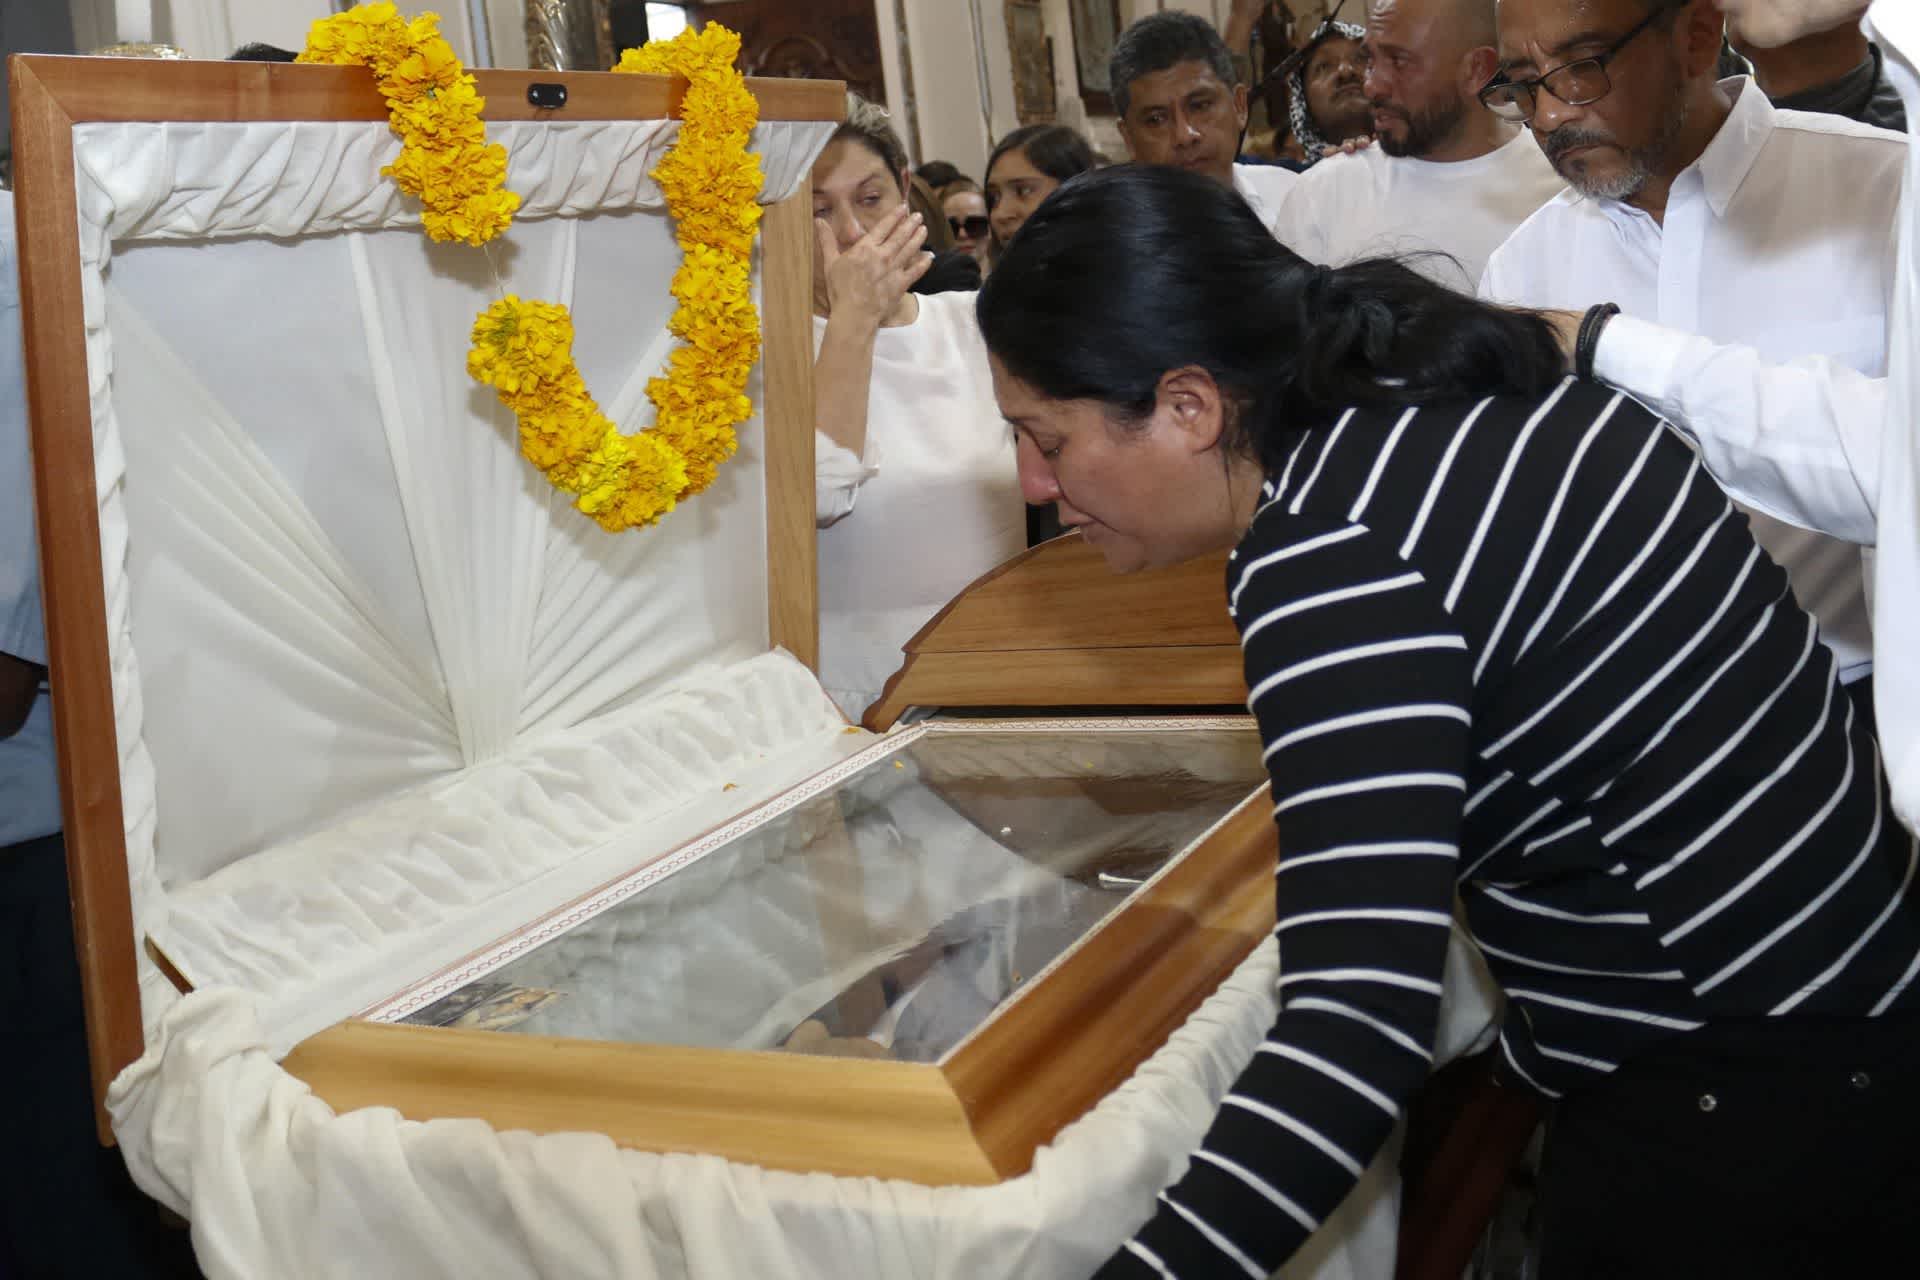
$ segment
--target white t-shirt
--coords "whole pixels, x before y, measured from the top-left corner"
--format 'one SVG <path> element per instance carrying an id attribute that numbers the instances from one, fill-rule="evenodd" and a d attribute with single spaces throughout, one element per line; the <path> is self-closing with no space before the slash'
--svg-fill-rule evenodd
<path id="1" fill-rule="evenodd" d="M 876 340 L 865 452 L 860 458 L 817 432 L 816 506 L 818 518 L 822 684 L 847 716 L 857 720 L 903 662 L 902 646 L 966 585 L 1026 547 L 1025 505 L 1019 489 L 1012 436 L 993 395 L 987 353 L 974 316 L 974 292 L 918 296 L 918 315 L 910 325 L 880 328 Z M 827 322 L 815 318 L 816 352 Z"/>
<path id="2" fill-rule="evenodd" d="M 1338 266 L 1366 257 L 1436 251 L 1455 260 L 1426 256 L 1408 264 L 1439 283 L 1470 293 L 1476 288 L 1491 254 L 1517 227 L 1565 186 L 1527 130 L 1497 149 L 1476 159 L 1448 162 L 1389 156 L 1376 145 L 1356 153 L 1327 157 L 1300 176 L 1281 211 L 1274 233 L 1283 243 L 1313 263 Z"/>
<path id="3" fill-rule="evenodd" d="M 1301 178 L 1300 174 L 1279 165 L 1251 165 L 1236 163 L 1233 167 L 1234 189 L 1245 199 L 1269 230 L 1273 231 L 1284 203 Z"/>

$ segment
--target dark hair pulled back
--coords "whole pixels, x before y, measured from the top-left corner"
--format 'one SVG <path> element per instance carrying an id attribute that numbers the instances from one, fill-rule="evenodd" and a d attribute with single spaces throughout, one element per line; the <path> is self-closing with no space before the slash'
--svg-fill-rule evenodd
<path id="1" fill-rule="evenodd" d="M 1563 377 L 1563 359 L 1551 328 L 1538 315 L 1496 307 L 1433 283 L 1395 258 L 1371 259 L 1336 269 L 1313 266 L 1274 239 L 1238 194 L 1204 176 L 1164 167 L 1127 165 L 1086 175 L 1058 190 L 1029 218 L 982 289 L 976 309 L 986 343 L 1008 372 L 1050 399 L 1095 399 L 1120 421 L 1137 421 L 1152 410 L 1163 373 L 1190 365 L 1206 369 L 1238 409 L 1226 445 L 1275 470 L 1297 430 L 1325 427 L 1350 406 L 1402 406 L 1476 399 L 1495 394 L 1540 395 Z"/>
<path id="2" fill-rule="evenodd" d="M 1089 143 L 1080 133 L 1068 126 L 1051 124 L 1037 124 L 1018 128 L 1003 136 L 992 149 L 984 171 L 984 181 L 991 181 L 994 165 L 1009 152 L 1020 151 L 1037 171 L 1061 182 L 1096 168 L 1098 160 Z"/>

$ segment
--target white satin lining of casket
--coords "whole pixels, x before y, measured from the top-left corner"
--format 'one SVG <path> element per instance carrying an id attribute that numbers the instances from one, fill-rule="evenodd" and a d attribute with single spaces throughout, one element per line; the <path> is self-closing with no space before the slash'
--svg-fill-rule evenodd
<path id="1" fill-rule="evenodd" d="M 1148 1217 L 1157 1193 L 1181 1173 L 1228 1089 L 1274 1022 L 1277 950 L 1263 943 L 1136 1074 L 1036 1153 L 1031 1172 L 992 1187 L 931 1188 L 903 1182 L 774 1172 L 709 1156 L 657 1155 L 616 1148 L 604 1135 L 497 1132 L 479 1120 L 406 1121 L 385 1107 L 338 1115 L 274 1063 L 248 1002 L 233 991 L 195 993 L 169 1009 L 146 1056 L 115 1081 L 108 1103 L 137 1183 L 191 1220 L 199 1264 L 213 1280 L 268 1276 L 291 1280 L 396 1275 L 453 1280 L 532 1280 L 546 1276 L 719 1280 L 778 1275 L 785 1280 L 973 1280 L 985 1276 L 1082 1280 Z M 1399 1194 L 1396 1139 L 1376 1157 L 1356 1189 L 1281 1274 L 1288 1280 L 1387 1280 L 1394 1273 Z M 1495 1014 L 1484 971 L 1457 929 L 1449 955 L 1435 1058 L 1446 1062 L 1482 1042 Z"/>
<path id="2" fill-rule="evenodd" d="M 412 292 L 400 286 L 390 269 L 401 243 L 425 243 L 405 229 L 417 223 L 417 207 L 397 195 L 378 171 L 399 145 L 379 123 L 262 124 L 87 124 L 75 127 L 76 171 L 104 580 L 129 867 L 137 933 L 170 936 L 188 966 L 214 982 L 260 966 L 260 954 L 238 949 L 212 965 L 185 935 L 195 933 L 205 942 L 221 927 L 212 916 L 276 929 L 287 922 L 254 912 L 285 904 L 239 894 L 217 909 L 183 915 L 178 931 L 169 926 L 166 884 L 204 900 L 209 892 L 195 883 L 233 859 L 234 854 L 201 855 L 204 806 L 167 805 L 166 767 L 171 767 L 176 785 L 219 799 L 219 772 L 179 746 L 193 743 L 187 714 L 173 714 L 169 753 L 157 780 L 152 736 L 154 698 L 164 698 L 172 672 L 162 668 L 159 688 L 142 690 L 142 658 L 135 647 L 136 608 L 142 587 L 129 579 L 128 444 L 117 418 L 110 376 L 119 358 L 153 370 L 165 365 L 165 343 L 119 344 L 109 322 L 109 263 L 117 246 L 182 244 L 181 254 L 229 240 L 235 250 L 276 244 L 260 237 L 287 237 L 286 243 L 325 245 L 347 272 L 351 313 L 366 318 L 369 344 L 380 338 L 379 316 L 391 315 L 384 337 L 410 372 L 403 378 L 370 362 L 389 436 L 378 448 L 392 451 L 391 473 L 416 486 L 399 494 L 407 515 L 406 536 L 393 544 L 395 555 L 452 562 L 448 542 L 471 532 L 488 540 L 473 559 L 500 564 L 504 590 L 526 591 L 518 583 L 527 573 L 548 584 L 539 603 L 579 601 L 581 620 L 567 626 L 542 621 L 538 634 L 506 628 L 522 649 L 497 656 L 483 649 L 438 658 L 448 669 L 431 671 L 411 652 L 386 646 L 392 660 L 369 661 L 384 650 L 365 639 L 408 635 L 406 625 L 368 615 L 366 591 L 353 589 L 338 554 L 339 528 L 327 530 L 275 489 L 274 467 L 253 468 L 252 443 L 244 434 L 222 434 L 213 414 L 194 439 L 208 448 L 203 461 L 250 464 L 186 479 L 204 490 L 206 509 L 228 502 L 228 512 L 273 559 L 242 567 L 260 594 L 310 583 L 307 604 L 287 590 L 286 609 L 266 627 L 236 601 L 224 621 L 230 633 L 253 625 L 264 633 L 260 651 L 270 653 L 326 632 L 336 647 L 336 657 L 307 667 L 343 690 L 340 672 L 358 673 L 378 700 L 382 680 L 402 682 L 382 712 L 418 727 L 418 748 L 396 733 L 374 741 L 408 769 L 396 777 L 406 793 L 430 783 L 444 801 L 447 778 L 466 765 L 493 769 L 493 781 L 515 761 L 535 769 L 526 744 L 547 739 L 560 754 L 596 750 L 568 736 L 599 707 L 631 707 L 632 695 L 622 696 L 610 665 L 623 651 L 638 656 L 644 672 L 637 685 L 656 698 L 680 679 L 744 686 L 719 695 L 696 690 L 693 699 L 713 702 L 711 732 L 739 749 L 694 752 L 697 767 L 681 769 L 678 780 L 700 788 L 734 782 L 754 762 L 799 748 L 807 739 L 832 736 L 831 708 L 806 676 L 766 669 L 749 678 L 702 673 L 696 656 L 703 647 L 710 664 L 736 662 L 755 647 L 740 621 L 764 616 L 764 593 L 731 589 L 747 603 L 725 606 L 729 629 L 709 638 L 696 625 L 677 640 L 666 628 L 676 604 L 698 617 L 717 612 L 679 582 L 657 584 L 658 604 L 634 595 L 631 561 L 679 540 L 704 538 L 699 528 L 722 527 L 714 543 L 725 548 L 722 565 L 739 564 L 737 527 L 758 539 L 756 429 L 745 432 L 741 462 L 707 498 L 707 509 L 676 517 L 672 533 L 633 534 L 620 541 L 563 527 L 584 522 L 526 476 L 526 467 L 511 456 L 510 434 L 480 418 L 480 433 L 461 437 L 466 448 L 455 457 L 431 434 L 433 405 L 481 403 L 460 366 L 472 284 L 445 266 L 450 249 L 432 250 Z M 609 219 L 582 219 L 564 215 L 610 213 L 658 223 L 641 252 L 644 275 L 620 287 L 640 300 L 635 316 L 642 325 L 670 305 L 663 288 L 671 265 L 653 260 L 673 252 L 659 190 L 647 175 L 678 130 L 670 121 L 511 124 L 490 131 L 509 146 L 511 184 L 525 201 L 502 262 L 532 266 L 531 290 L 558 287 L 562 301 L 574 292 L 575 243 L 592 233 L 605 246 Z M 459 860 L 429 862 L 424 882 L 405 886 L 364 850 L 337 848 L 331 855 L 368 873 L 354 881 L 362 898 L 378 897 L 420 938 L 449 923 L 444 907 L 466 908 L 516 887 L 508 882 L 479 883 L 452 894 L 442 892 Z M 306 955 L 287 945 L 275 995 L 285 995 L 304 973 L 364 970 L 379 957 L 366 946 L 375 913 L 359 913 L 342 896 L 330 921 L 317 913 L 299 933 L 324 949 Z M 832 125 L 773 123 L 756 130 L 754 144 L 769 178 L 762 199 L 772 203 L 800 186 Z M 622 371 L 621 399 L 632 409 L 645 378 L 623 376 L 639 354 L 612 324 L 582 327 L 583 368 L 598 363 Z M 430 625 L 413 628 L 418 634 L 443 636 L 481 628 L 493 614 L 485 601 L 448 596 L 446 583 L 428 583 Z M 491 833 L 488 863 L 496 871 L 532 875 L 596 846 L 589 832 L 580 847 L 547 849 L 527 865 L 513 867 L 511 855 L 527 851 L 507 841 L 533 829 L 524 823 Z M 592 828 L 624 812 L 634 821 L 656 814 L 667 801 L 664 773 L 655 792 L 641 798 L 639 782 L 605 783 L 605 803 L 576 825 Z M 486 521 L 458 508 L 462 469 L 500 495 L 533 494 L 505 519 Z M 347 996 L 342 991 L 322 1000 L 309 991 L 273 1015 L 277 1042 L 289 1043 Z M 694 728 L 683 714 L 676 729 L 641 728 L 644 712 L 634 722 L 608 721 L 608 734 L 653 738 L 679 762 L 683 749 L 669 744 L 674 735 Z M 142 1001 L 149 1025 L 173 998 L 170 986 L 142 956 Z M 516 784 L 532 801 L 526 819 L 571 799 L 567 788 L 524 779 Z M 234 716 L 233 698 L 216 693 L 199 701 L 212 724 Z M 280 811 L 298 802 L 298 777 L 269 766 L 268 777 L 283 788 Z M 240 780 L 228 785 L 236 813 L 260 807 L 256 793 Z M 365 772 L 356 756 L 368 739 L 346 739 L 333 759 Z M 170 843 L 173 872 L 156 862 L 156 834 L 165 832 L 178 823 Z M 208 552 L 203 560 L 224 570 L 245 557 L 228 546 Z M 395 416 L 423 425 L 418 440 L 394 436 Z M 729 487 L 747 505 L 736 519 L 715 494 Z M 427 302 L 454 316 L 454 324 L 420 323 Z M 276 716 L 252 716 L 252 725 L 269 738 L 280 729 Z M 365 805 L 349 793 L 347 809 L 359 821 L 376 821 Z M 278 299 L 290 311 L 315 302 L 297 290 Z M 582 271 L 583 283 L 599 288 L 603 313 L 612 287 Z M 606 339 L 626 343 L 625 365 L 605 353 Z M 203 546 L 225 536 L 206 524 L 192 533 Z M 490 806 L 476 803 L 466 807 L 469 831 L 478 831 L 472 817 Z M 707 566 L 698 571 L 720 584 L 726 575 Z M 313 614 L 314 600 L 334 611 L 330 618 Z M 519 705 L 491 692 L 504 683 Z M 172 653 L 192 652 L 191 634 Z M 405 904 L 421 910 L 411 918 L 397 909 Z M 288 838 L 301 839 L 317 833 L 295 829 Z M 300 617 L 312 617 L 315 626 L 303 632 Z M 760 648 L 765 642 L 764 621 L 757 623 Z M 289 414 L 307 408 L 294 397 Z M 248 490 L 248 473 L 263 481 Z M 246 501 L 230 501 L 239 486 Z M 406 450 L 437 450 L 410 457 Z M 454 715 L 443 709 L 450 695 Z M 420 801 L 436 812 L 434 799 Z M 602 340 L 601 356 L 590 348 Z M 262 889 L 257 879 L 244 889 Z"/>
<path id="3" fill-rule="evenodd" d="M 169 892 L 167 917 L 153 935 L 165 954 L 195 986 L 232 986 L 259 996 L 264 1031 L 276 1053 L 387 996 L 408 976 L 431 971 L 524 924 L 530 912 L 559 905 L 658 857 L 873 740 L 848 732 L 806 669 L 782 652 L 701 672 L 670 692 L 472 767 L 357 814 L 340 824 L 236 862 L 205 879 Z"/>

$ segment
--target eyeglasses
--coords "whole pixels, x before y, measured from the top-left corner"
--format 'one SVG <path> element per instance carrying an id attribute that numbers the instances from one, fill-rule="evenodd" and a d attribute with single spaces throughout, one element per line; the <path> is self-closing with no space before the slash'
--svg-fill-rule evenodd
<path id="1" fill-rule="evenodd" d="M 982 215 L 973 215 L 964 218 L 948 217 L 947 221 L 954 235 L 978 239 L 987 237 L 990 227 L 989 217 Z"/>
<path id="2" fill-rule="evenodd" d="M 1537 92 L 1542 89 L 1569 106 L 1584 106 L 1604 98 L 1612 87 L 1605 68 L 1633 39 L 1656 22 L 1674 11 L 1674 5 L 1659 3 L 1636 25 L 1598 55 L 1565 63 L 1535 78 L 1514 80 L 1498 77 L 1481 89 L 1478 96 L 1483 106 L 1500 118 L 1512 121 L 1530 121 L 1537 108 Z"/>

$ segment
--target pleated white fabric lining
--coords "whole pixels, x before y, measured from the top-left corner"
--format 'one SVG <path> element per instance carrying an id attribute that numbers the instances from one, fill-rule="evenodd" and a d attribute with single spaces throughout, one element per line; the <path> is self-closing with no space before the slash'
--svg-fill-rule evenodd
<path id="1" fill-rule="evenodd" d="M 576 358 L 607 413 L 628 432 L 651 423 L 645 388 L 671 348 L 668 283 L 680 258 L 651 168 L 678 130 L 666 121 L 505 126 L 512 185 L 526 201 L 513 229 L 485 251 L 426 243 L 412 209 L 378 173 L 398 145 L 382 124 L 84 125 L 74 130 L 105 579 L 135 919 L 199 985 L 238 985 L 256 994 L 271 1041 L 281 1048 L 352 1010 L 394 964 L 461 952 L 540 886 L 555 892 L 643 852 L 615 835 L 716 795 L 774 758 L 832 759 L 842 722 L 802 667 L 767 651 L 764 472 L 756 417 L 716 486 L 651 530 L 610 537 L 574 510 L 519 457 L 512 418 L 464 370 L 472 317 L 502 290 L 569 304 L 577 322 Z M 770 202 L 799 186 L 831 126 L 769 123 L 757 132 Z M 141 984 L 149 1021 L 169 996 L 150 968 Z"/>

